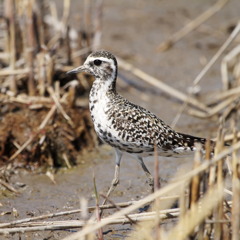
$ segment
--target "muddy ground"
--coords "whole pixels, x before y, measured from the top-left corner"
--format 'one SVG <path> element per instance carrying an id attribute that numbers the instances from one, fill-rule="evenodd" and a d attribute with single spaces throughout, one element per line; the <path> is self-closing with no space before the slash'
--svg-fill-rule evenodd
<path id="1" fill-rule="evenodd" d="M 136 1 L 116 1 L 106 0 L 104 6 L 102 42 L 102 47 L 133 64 L 148 73 L 160 79 L 179 90 L 185 92 L 208 59 L 215 53 L 229 35 L 229 30 L 239 19 L 240 0 L 232 0 L 218 13 L 197 30 L 191 33 L 166 52 L 160 53 L 156 50 L 159 44 L 189 21 L 216 2 L 212 0 L 192 1 L 183 0 L 173 1 L 164 0 L 160 1 L 155 0 L 149 1 L 139 0 L 136 5 Z M 105 145 L 101 145 L 93 151 L 79 157 L 77 166 L 71 169 L 62 169 L 54 172 L 55 184 L 44 173 L 32 173 L 21 169 L 12 176 L 10 182 L 21 194 L 13 194 L 6 191 L 1 194 L 1 211 L 10 213 L 0 217 L 2 222 L 54 212 L 79 208 L 79 198 L 84 197 L 89 200 L 89 205 L 94 205 L 95 201 L 93 197 L 93 174 L 96 178 L 96 183 L 99 191 L 106 192 L 113 176 L 115 155 L 113 149 Z M 130 100 L 152 111 L 170 125 L 182 104 L 171 97 L 143 83 L 129 74 L 120 70 L 120 75 L 124 77 L 118 79 L 118 89 L 120 93 Z M 145 176 L 137 162 L 132 156 L 124 155 L 121 167 L 120 184 L 111 197 L 116 202 L 136 200 L 145 196 L 150 192 L 145 181 Z M 218 125 L 218 119 L 199 119 L 183 114 L 174 129 L 179 131 L 203 137 L 208 136 L 215 137 Z M 200 83 L 202 100 L 209 95 L 221 89 L 220 62 L 219 60 Z M 165 158 L 159 157 L 160 177 L 167 181 L 174 175 L 179 168 L 188 169 L 191 165 L 192 159 L 183 159 Z M 60 239 L 73 231 L 51 231 L 21 234 L 11 235 L 0 239 Z M 124 239 L 130 230 L 130 225 L 107 227 L 104 231 L 112 230 L 105 235 L 107 239 Z M 71 20 L 76 27 L 80 19 L 79 15 L 82 7 L 80 1 L 72 1 Z M 145 92 L 128 84 L 127 80 L 145 88 Z M 145 161 L 149 168 L 153 173 L 153 158 Z M 15 218 L 12 212 L 13 208 L 20 214 Z M 74 215 L 63 219 L 77 219 L 79 215 Z"/>

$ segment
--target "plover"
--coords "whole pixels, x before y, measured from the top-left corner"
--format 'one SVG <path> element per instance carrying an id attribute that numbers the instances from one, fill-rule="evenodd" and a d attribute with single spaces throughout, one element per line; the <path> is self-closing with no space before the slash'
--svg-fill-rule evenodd
<path id="1" fill-rule="evenodd" d="M 114 178 L 107 195 L 116 187 L 119 182 L 119 173 L 122 154 L 125 152 L 135 155 L 148 178 L 150 186 L 153 186 L 153 178 L 144 163 L 143 158 L 154 154 L 154 147 L 155 145 L 159 156 L 174 157 L 180 157 L 188 155 L 195 151 L 195 143 L 198 142 L 204 145 L 207 139 L 180 133 L 175 131 L 154 114 L 140 106 L 133 104 L 116 92 L 116 83 L 118 71 L 117 61 L 112 53 L 105 51 L 96 51 L 89 55 L 83 65 L 68 72 L 73 73 L 85 72 L 94 76 L 95 80 L 90 91 L 89 102 L 91 116 L 93 121 L 95 130 L 100 139 L 114 148 L 116 153 L 116 162 Z"/>

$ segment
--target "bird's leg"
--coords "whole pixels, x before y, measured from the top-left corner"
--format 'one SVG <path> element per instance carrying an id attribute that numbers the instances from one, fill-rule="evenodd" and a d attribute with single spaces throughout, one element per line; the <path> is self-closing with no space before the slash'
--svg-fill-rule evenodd
<path id="1" fill-rule="evenodd" d="M 151 188 L 152 192 L 154 191 L 154 179 L 153 177 L 147 168 L 144 162 L 142 157 L 138 157 L 138 160 L 147 177 L 148 179 L 148 183 Z"/>
<path id="2" fill-rule="evenodd" d="M 114 192 L 114 190 L 119 183 L 119 179 L 120 165 L 121 160 L 122 156 L 122 152 L 117 149 L 115 149 L 116 153 L 116 161 L 115 170 L 114 177 L 112 181 L 111 185 L 107 193 L 106 197 L 103 202 L 102 205 L 104 205 L 106 203 L 107 199 L 110 195 L 113 190 Z"/>

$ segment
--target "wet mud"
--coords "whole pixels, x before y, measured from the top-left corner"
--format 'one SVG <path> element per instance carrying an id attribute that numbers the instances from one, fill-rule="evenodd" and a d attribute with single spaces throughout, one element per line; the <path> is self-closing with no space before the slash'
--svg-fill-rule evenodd
<path id="1" fill-rule="evenodd" d="M 214 54 L 229 35 L 228 29 L 239 19 L 239 0 L 234 0 L 227 4 L 222 11 L 217 14 L 197 30 L 191 33 L 167 52 L 159 53 L 156 49 L 161 42 L 215 2 L 215 1 L 190 1 L 185 0 L 177 1 L 139 1 L 137 5 L 134 1 L 110 1 L 105 1 L 103 24 L 102 42 L 103 48 L 128 61 L 148 73 L 160 79 L 179 90 L 185 92 L 208 59 Z M 32 173 L 28 171 L 17 170 L 10 178 L 10 183 L 21 193 L 15 194 L 7 191 L 2 192 L 0 199 L 2 213 L 7 213 L 0 217 L 1 223 L 30 216 L 36 216 L 47 213 L 79 208 L 81 197 L 87 198 L 90 206 L 95 205 L 93 190 L 93 176 L 95 176 L 98 190 L 105 193 L 109 186 L 113 176 L 115 155 L 113 149 L 105 145 L 101 145 L 77 158 L 77 165 L 70 169 L 48 170 L 53 172 L 55 183 L 44 173 Z M 181 103 L 161 92 L 135 78 L 120 69 L 119 74 L 124 77 L 118 79 L 117 87 L 120 93 L 131 101 L 149 109 L 170 125 L 181 107 Z M 120 202 L 140 199 L 150 192 L 144 173 L 136 160 L 128 155 L 124 155 L 122 162 L 120 176 L 120 184 L 110 198 L 116 202 Z M 218 119 L 199 119 L 183 114 L 175 127 L 178 131 L 202 137 L 215 137 L 218 126 Z M 160 176 L 163 180 L 163 185 L 167 182 L 181 169 L 186 172 L 192 166 L 192 158 L 180 159 L 159 157 Z M 208 95 L 221 89 L 219 61 L 204 78 L 200 84 L 202 100 Z M 16 234 L 2 238 L 11 239 L 37 239 L 59 239 L 70 234 L 65 231 L 55 231 L 20 234 Z M 127 225 L 121 226 L 110 226 L 105 229 L 105 239 L 125 239 L 131 227 Z M 72 20 L 76 26 L 76 19 L 80 19 L 77 12 L 82 10 L 78 1 L 72 1 Z M 153 172 L 154 164 L 154 159 L 148 157 L 145 162 L 151 172 Z M 129 84 L 125 79 L 129 79 L 134 83 L 143 87 L 145 91 L 140 91 Z M 14 217 L 13 208 L 17 210 L 18 216 Z M 77 219 L 78 215 L 73 215 L 67 218 Z"/>

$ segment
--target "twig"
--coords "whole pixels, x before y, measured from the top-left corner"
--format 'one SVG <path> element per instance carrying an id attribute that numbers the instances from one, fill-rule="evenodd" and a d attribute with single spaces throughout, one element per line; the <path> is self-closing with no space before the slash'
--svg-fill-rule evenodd
<path id="1" fill-rule="evenodd" d="M 185 215 L 181 222 L 180 220 L 175 227 L 167 234 L 164 231 L 161 237 L 162 240 L 173 239 L 183 240 L 186 239 L 196 226 L 197 226 L 211 213 L 213 209 L 216 205 L 223 197 L 223 187 L 215 186 L 212 190 L 207 192 L 203 199 L 202 198 L 201 203 L 195 203 L 191 208 Z M 205 207 L 201 208 L 200 204 Z"/>
<path id="2" fill-rule="evenodd" d="M 39 133 L 41 129 L 42 130 L 45 127 L 47 123 L 52 116 L 56 110 L 57 108 L 55 104 L 50 110 L 43 121 L 42 122 L 38 128 L 38 132 L 34 135 L 31 135 L 25 143 L 10 157 L 9 160 L 10 161 L 14 160 L 24 149 L 28 146 Z"/>
<path id="3" fill-rule="evenodd" d="M 56 3 L 54 2 L 49 2 L 49 6 L 50 14 L 55 20 L 55 21 L 59 23 L 58 15 Z"/>
<path id="4" fill-rule="evenodd" d="M 178 41 L 180 40 L 192 31 L 194 30 L 220 10 L 229 0 L 218 0 L 214 5 L 210 7 L 204 12 L 192 21 L 190 22 L 181 29 L 175 33 L 167 40 L 160 44 L 158 48 L 159 51 L 164 51 L 170 48 L 174 44 Z"/>
<path id="5" fill-rule="evenodd" d="M 227 89 L 230 87 L 230 80 L 228 74 L 228 66 L 229 62 L 235 58 L 236 59 L 240 52 L 240 45 L 237 45 L 234 49 L 229 52 L 223 59 L 221 63 L 221 72 L 223 88 L 224 89 L 226 90 Z"/>
<path id="6" fill-rule="evenodd" d="M 193 109 L 189 109 L 188 112 L 190 115 L 196 116 L 200 118 L 207 118 L 212 117 L 217 114 L 222 110 L 225 108 L 235 100 L 239 98 L 239 96 L 235 95 L 231 97 L 222 102 L 221 102 L 210 110 L 208 113 L 202 113 L 198 111 L 196 111 Z"/>
<path id="7" fill-rule="evenodd" d="M 156 141 L 154 141 L 154 191 L 157 191 L 160 187 L 159 167 L 159 162 L 157 148 Z M 156 214 L 155 220 L 155 224 L 156 240 L 159 240 L 160 238 L 160 230 L 159 226 L 161 222 L 161 220 L 159 214 Z M 161 204 L 160 203 L 160 198 L 156 198 L 154 204 L 156 212 L 159 212 Z"/>
<path id="8" fill-rule="evenodd" d="M 159 164 L 158 157 L 157 146 L 155 142 L 154 143 L 154 191 L 156 191 L 160 188 L 160 184 L 159 180 L 160 182 L 159 171 Z"/>
<path id="9" fill-rule="evenodd" d="M 108 197 L 106 195 L 102 194 L 99 194 L 111 204 L 118 210 L 121 210 L 121 208 L 113 201 Z M 135 224 L 136 222 L 132 219 L 128 216 L 130 215 L 125 214 L 124 216 L 128 219 L 131 224 Z"/>
<path id="10" fill-rule="evenodd" d="M 56 229 L 56 230 L 73 228 L 77 228 L 84 227 L 86 223 L 85 221 L 79 220 L 57 221 L 32 222 L 30 223 L 20 223 L 20 220 L 18 220 L 19 224 L 22 224 L 18 227 L 10 228 L 1 228 L 0 230 L 0 234 L 3 234 L 20 232 L 39 231 L 52 230 Z M 157 214 L 156 210 L 153 212 L 147 212 L 143 213 L 131 214 L 129 216 L 133 221 L 137 222 L 154 220 Z M 178 217 L 180 209 L 179 208 L 175 208 L 173 209 L 168 209 L 159 211 L 159 216 L 161 220 L 168 219 Z M 123 224 L 132 223 L 125 216 L 121 216 L 117 218 L 110 216 L 111 217 L 104 218 L 101 220 L 105 226 L 107 221 L 108 223 L 106 224 Z M 89 222 L 90 226 L 96 224 L 96 220 L 92 220 L 94 221 Z M 208 222 L 214 224 L 217 222 L 215 221 L 210 221 Z M 70 237 L 64 238 L 67 239 L 76 239 L 71 237 L 72 235 Z M 233 203 L 229 202 L 227 203 L 230 205 Z"/>
<path id="11" fill-rule="evenodd" d="M 202 78 L 208 71 L 213 65 L 217 60 L 223 53 L 226 49 L 232 42 L 232 41 L 236 38 L 240 31 L 240 22 L 239 22 L 232 32 L 229 37 L 220 48 L 217 52 L 211 59 L 208 63 L 197 76 L 194 80 L 193 83 L 195 85 L 197 85 L 200 81 Z"/>
<path id="12" fill-rule="evenodd" d="M 102 24 L 103 6 L 103 0 L 97 0 L 96 3 L 94 17 L 93 21 L 94 27 L 94 36 L 92 40 L 92 48 L 95 52 L 99 48 L 101 44 L 102 28 Z"/>
<path id="13" fill-rule="evenodd" d="M 62 19 L 62 23 L 64 31 L 65 33 L 66 31 L 69 18 L 70 10 L 70 5 L 71 1 L 69 0 L 64 0 L 63 13 Z"/>
<path id="14" fill-rule="evenodd" d="M 46 173 L 46 175 L 50 180 L 53 184 L 56 184 L 55 178 L 53 173 L 48 170 Z"/>
<path id="15" fill-rule="evenodd" d="M 74 126 L 74 124 L 70 117 L 67 114 L 63 108 L 53 89 L 52 87 L 48 87 L 47 89 L 49 93 L 54 101 L 57 107 L 63 116 L 69 123 L 72 126 Z"/>
<path id="16" fill-rule="evenodd" d="M 207 225 L 208 224 L 212 224 L 225 223 L 230 223 L 230 221 L 228 220 L 206 220 Z"/>
<path id="17" fill-rule="evenodd" d="M 81 49 L 74 52 L 73 51 L 72 58 L 77 58 L 85 54 L 90 52 L 91 50 L 92 52 L 92 46 L 88 46 L 90 47 L 86 47 Z M 73 68 L 71 67 L 72 68 L 67 68 L 70 70 Z"/>
<path id="18" fill-rule="evenodd" d="M 224 142 L 223 140 L 224 138 L 223 123 L 221 123 L 219 131 L 218 141 L 217 141 L 215 149 L 215 154 L 217 154 L 221 152 L 223 150 L 224 146 Z M 223 173 L 223 159 L 217 162 L 217 186 L 219 187 L 223 186 L 224 188 Z M 217 209 L 214 209 L 214 219 L 217 221 L 219 221 L 224 218 L 223 217 L 224 213 L 223 212 L 223 200 L 221 200 L 217 205 Z M 223 223 L 218 223 L 214 225 L 214 238 L 217 239 L 221 239 L 223 236 Z"/>
<path id="19" fill-rule="evenodd" d="M 190 172 L 184 175 L 181 179 L 177 179 L 176 182 L 170 184 L 160 189 L 152 194 L 141 200 L 141 202 L 138 202 L 132 206 L 130 206 L 116 213 L 111 216 L 113 219 L 116 218 L 120 217 L 131 212 L 148 203 L 159 197 L 166 195 L 168 193 L 173 191 L 178 193 L 183 183 L 183 182 L 188 181 L 194 176 L 204 171 L 210 167 L 211 165 L 215 164 L 223 158 L 232 152 L 240 148 L 240 142 L 238 142 L 227 149 L 223 151 L 218 155 L 214 157 L 211 161 L 206 161 L 201 165 Z M 102 227 L 112 222 L 110 221 L 112 220 L 107 219 L 103 222 L 102 220 L 100 223 L 94 224 L 90 226 L 85 227 L 83 230 L 73 234 L 63 239 L 66 240 L 71 240 L 78 239 L 81 237 L 85 236 L 93 231 L 95 231 L 101 227 Z"/>
<path id="20" fill-rule="evenodd" d="M 38 77 L 37 75 L 38 81 L 38 89 L 40 96 L 44 96 L 45 92 L 46 84 L 47 80 L 46 82 L 46 67 L 47 63 L 46 65 L 45 53 L 43 52 L 42 52 L 37 55 L 37 65 L 38 63 L 37 69 Z"/>
<path id="21" fill-rule="evenodd" d="M 16 189 L 6 182 L 1 179 L 0 180 L 0 184 L 7 188 L 9 190 L 15 193 L 19 193 Z"/>
<path id="22" fill-rule="evenodd" d="M 240 208 L 240 182 L 239 169 L 239 165 L 240 163 L 239 158 L 237 155 L 237 151 L 234 151 L 232 154 L 233 169 L 232 182 L 233 193 L 232 204 L 232 216 L 231 220 L 232 226 L 232 240 L 237 240 L 239 239 L 240 221 L 240 214 L 239 216 Z M 234 137 L 233 140 L 233 144 L 237 142 L 237 133 L 235 127 L 233 133 Z"/>
<path id="23" fill-rule="evenodd" d="M 53 115 L 57 108 L 56 104 L 55 106 L 54 104 L 42 122 L 39 126 L 38 129 L 41 130 L 45 127 L 50 119 Z"/>
<path id="24" fill-rule="evenodd" d="M 7 103 L 11 102 L 10 103 L 14 102 L 28 105 L 30 106 L 34 104 L 34 105 L 39 104 L 44 104 L 45 106 L 46 107 L 51 105 L 52 107 L 53 102 L 51 98 L 48 97 L 38 96 L 19 95 L 15 97 L 13 96 L 0 95 L 0 98 L 1 102 Z M 60 103 L 64 103 L 66 102 L 64 98 L 62 98 L 61 100 L 60 98 Z"/>
<path id="25" fill-rule="evenodd" d="M 16 66 L 16 24 L 15 15 L 16 15 L 15 11 L 16 5 L 15 1 L 11 0 L 12 1 L 5 1 L 5 12 L 9 22 L 9 43 L 8 50 L 10 54 L 10 65 L 9 63 L 10 69 L 14 70 Z M 17 87 L 16 80 L 14 75 L 11 75 L 10 78 L 10 87 L 11 91 L 15 94 L 17 94 Z"/>
<path id="26" fill-rule="evenodd" d="M 99 195 L 97 189 L 95 175 L 94 173 L 93 179 L 94 191 L 95 196 L 96 208 L 96 212 L 95 210 L 96 214 L 97 222 L 100 222 L 101 220 L 101 212 L 99 206 Z M 98 240 L 103 240 L 103 232 L 102 228 L 99 228 L 98 231 Z M 88 223 L 89 225 L 89 222 Z"/>
<path id="27" fill-rule="evenodd" d="M 21 232 L 40 231 L 53 230 L 57 230 L 73 228 L 78 228 L 82 227 L 86 224 L 85 221 L 79 220 L 69 220 L 67 221 L 53 221 L 35 222 L 29 223 L 25 226 L 23 226 L 27 224 L 21 224 L 23 225 L 19 227 L 9 228 L 4 228 L 0 229 L 0 234 L 5 234 Z M 104 218 L 100 221 L 103 223 L 108 222 L 110 222 L 110 224 L 126 224 L 131 223 L 131 221 L 138 222 L 145 221 L 149 221 L 154 219 L 156 215 L 156 212 L 150 212 L 146 213 L 132 214 L 128 216 L 132 219 L 129 222 L 129 219 L 125 217 L 114 218 L 110 217 Z M 161 219 L 167 219 L 177 217 L 179 214 L 179 209 L 167 209 L 169 210 L 164 210 L 159 212 L 159 215 Z M 94 224 L 96 223 L 96 221 L 92 221 L 88 223 L 90 227 Z"/>
<path id="28" fill-rule="evenodd" d="M 171 127 L 174 128 L 179 120 L 183 112 L 186 108 L 188 104 L 186 100 L 181 106 L 181 107 L 173 120 L 171 124 Z M 199 111 L 195 109 L 194 108 L 194 112 L 200 115 L 206 114 L 201 111 Z"/>
<path id="29" fill-rule="evenodd" d="M 230 195 L 231 196 L 233 196 L 233 192 L 225 188 L 224 187 L 224 192 Z"/>
<path id="30" fill-rule="evenodd" d="M 191 186 L 190 197 L 190 206 L 193 206 L 198 200 L 200 196 L 199 197 L 200 192 L 200 188 L 201 176 L 199 175 L 197 175 L 193 177 L 190 185 Z M 196 168 L 200 166 L 201 160 L 201 152 L 202 146 L 200 144 L 196 144 L 196 152 L 194 158 L 194 168 Z"/>
<path id="31" fill-rule="evenodd" d="M 64 152 L 62 155 L 63 158 L 68 169 L 71 169 L 72 167 L 68 158 L 67 154 Z"/>
<path id="32" fill-rule="evenodd" d="M 160 89 L 165 92 L 171 96 L 189 104 L 189 105 L 193 106 L 198 109 L 201 109 L 202 111 L 207 113 L 209 110 L 205 105 L 194 98 L 191 97 L 175 89 L 156 78 L 151 76 L 139 69 L 128 63 L 122 59 L 118 58 L 119 67 L 127 71 L 129 71 L 134 75 L 138 77 L 148 83 Z"/>
<path id="33" fill-rule="evenodd" d="M 229 141 L 233 140 L 235 136 L 233 135 L 235 134 L 229 134 L 224 137 L 224 141 Z M 237 137 L 238 140 L 240 137 L 240 132 L 238 132 L 236 137 Z M 216 141 L 216 138 L 214 138 L 213 141 Z"/>
<path id="34" fill-rule="evenodd" d="M 27 13 L 26 17 L 27 17 L 26 23 L 27 45 L 27 59 L 29 70 L 28 83 L 27 81 L 28 87 L 28 92 L 31 96 L 35 95 L 36 89 L 35 90 L 34 77 L 34 50 L 36 47 L 35 41 L 34 22 L 33 17 L 34 19 L 33 12 L 33 2 L 29 1 L 26 7 Z"/>
<path id="35" fill-rule="evenodd" d="M 31 143 L 34 138 L 34 136 L 30 136 L 26 142 L 9 158 L 9 161 L 11 161 L 15 159 L 27 146 Z"/>
<path id="36" fill-rule="evenodd" d="M 217 60 L 223 53 L 230 44 L 237 36 L 239 34 L 240 28 L 240 21 L 229 37 L 220 48 L 217 52 L 211 59 L 205 67 L 204 67 L 193 81 L 193 86 L 196 86 Z M 190 102 L 186 100 L 184 103 L 184 106 L 182 107 L 180 112 L 176 115 L 174 123 L 176 124 L 184 110 L 187 105 L 188 104 L 185 104 Z M 208 107 L 209 111 L 205 111 L 207 114 L 203 113 L 202 115 L 200 112 L 193 111 L 191 109 L 189 114 L 192 114 L 196 116 L 203 117 L 208 116 L 208 114 L 210 111 Z M 186 97 L 187 99 L 192 97 L 190 93 Z"/>
<path id="37" fill-rule="evenodd" d="M 232 111 L 237 111 L 238 108 L 239 110 L 240 105 L 240 101 L 239 101 L 240 99 L 237 99 L 231 103 L 230 104 L 224 111 L 225 112 L 223 112 L 221 117 L 226 120 L 232 115 L 230 114 L 234 112 Z"/>
<path id="38" fill-rule="evenodd" d="M 236 87 L 228 90 L 215 95 L 210 99 L 212 100 L 209 100 L 207 105 L 211 105 L 219 103 L 219 101 L 221 101 L 225 99 L 226 98 L 231 97 L 235 95 L 238 95 L 239 97 L 240 93 L 240 87 Z"/>
<path id="39" fill-rule="evenodd" d="M 77 209 L 75 210 L 65 211 L 56 213 L 52 213 L 34 217 L 22 219 L 6 223 L 0 223 L 0 228 L 7 227 L 11 227 L 20 224 L 44 219 L 48 218 L 52 218 L 67 215 L 69 215 L 82 212 L 82 209 Z M 115 205 L 122 208 L 125 207 L 127 207 L 134 204 L 135 202 L 136 201 L 132 201 L 128 202 L 116 203 Z M 115 208 L 115 206 L 111 204 L 105 204 L 107 205 L 102 205 L 98 207 L 101 209 L 110 209 Z M 87 208 L 88 211 L 94 211 L 96 208 L 96 206 L 92 206 Z"/>

